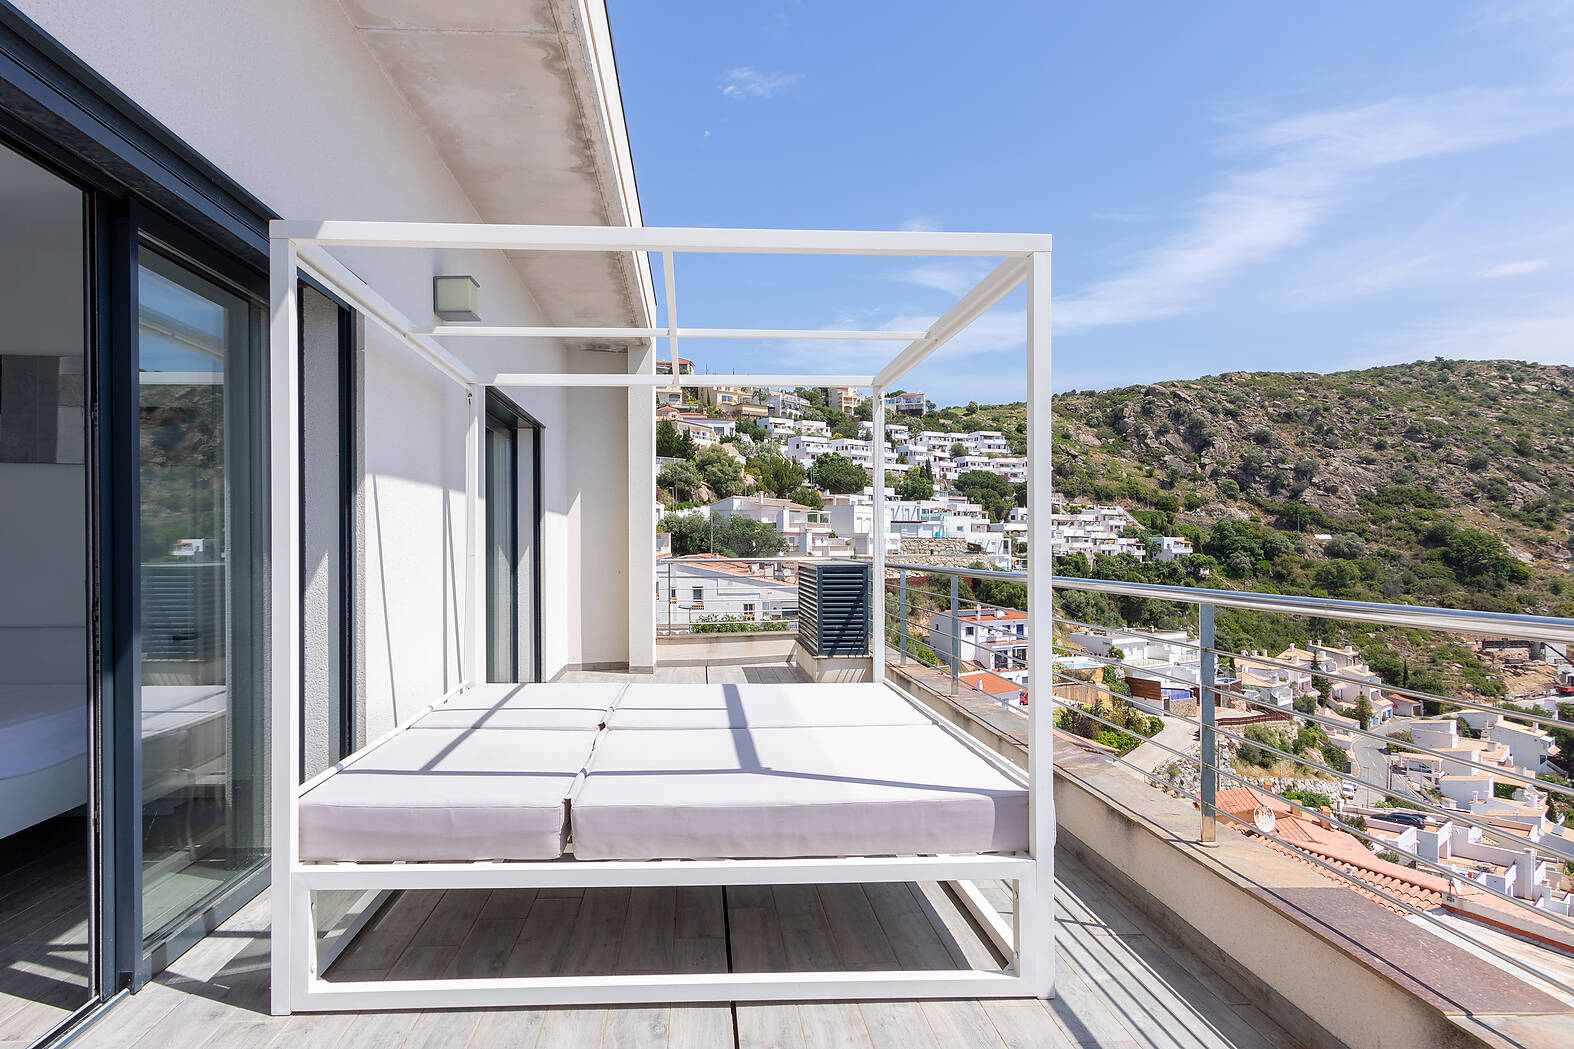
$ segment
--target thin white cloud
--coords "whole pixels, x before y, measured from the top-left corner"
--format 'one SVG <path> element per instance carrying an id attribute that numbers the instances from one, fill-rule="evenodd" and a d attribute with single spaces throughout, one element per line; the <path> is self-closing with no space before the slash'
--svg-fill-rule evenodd
<path id="1" fill-rule="evenodd" d="M 1553 260 L 1549 258 L 1535 258 L 1507 262 L 1491 267 L 1481 272 L 1481 277 L 1488 279 L 1510 278 L 1527 275 L 1541 271 L 1552 265 Z"/>
<path id="2" fill-rule="evenodd" d="M 934 216 L 925 214 L 913 216 L 899 224 L 899 229 L 905 231 L 911 231 L 932 232 L 940 229 L 939 221 Z"/>
<path id="3" fill-rule="evenodd" d="M 1387 167 L 1477 149 L 1570 122 L 1574 114 L 1566 99 L 1511 90 L 1466 89 L 1307 112 L 1238 132 L 1224 143 L 1228 152 L 1247 156 L 1253 161 L 1226 173 L 1217 188 L 1198 200 L 1184 229 L 1129 260 L 1122 272 L 1057 302 L 1054 324 L 1061 331 L 1146 321 L 1186 311 L 1225 280 L 1309 239 L 1317 225 L 1361 187 L 1362 178 Z"/>
<path id="4" fill-rule="evenodd" d="M 989 272 L 989 267 L 973 262 L 936 261 L 922 264 L 893 274 L 894 279 L 907 283 L 938 290 L 953 296 L 960 296 L 979 282 Z"/>
<path id="5" fill-rule="evenodd" d="M 740 100 L 753 99 L 769 99 L 798 83 L 803 77 L 803 73 L 768 73 L 749 67 L 737 67 L 727 72 L 720 78 L 721 92 L 724 96 Z"/>
<path id="6" fill-rule="evenodd" d="M 1440 317 L 1428 322 L 1383 334 L 1373 341 L 1367 354 L 1346 364 L 1348 368 L 1361 368 L 1438 357 L 1461 359 L 1513 359 L 1574 366 L 1574 297 L 1564 295 L 1533 303 L 1506 304 L 1494 310 Z"/>
<path id="7" fill-rule="evenodd" d="M 825 340 L 800 340 L 780 344 L 782 359 L 828 372 L 838 369 L 869 372 L 876 371 L 899 353 L 905 344 L 897 341 Z M 1026 313 L 1024 308 L 1011 306 L 1008 300 L 984 314 L 946 343 L 932 360 L 950 361 L 966 357 L 1009 350 L 1024 351 L 1026 336 Z M 923 331 L 935 322 L 935 314 L 913 314 L 896 315 L 868 327 L 890 331 Z"/>

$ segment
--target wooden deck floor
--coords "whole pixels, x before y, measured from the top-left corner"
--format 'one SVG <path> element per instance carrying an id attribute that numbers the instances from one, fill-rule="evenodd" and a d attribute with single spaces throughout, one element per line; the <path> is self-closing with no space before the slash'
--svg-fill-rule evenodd
<path id="1" fill-rule="evenodd" d="M 0 1049 L 22 1046 L 45 1034 L 88 1001 L 88 932 L 89 910 L 88 863 L 85 822 L 72 817 L 62 817 L 6 840 L 12 855 L 0 855 L 5 870 L 0 876 Z"/>
<path id="2" fill-rule="evenodd" d="M 1057 855 L 1057 940 L 1060 972 L 1055 1000 L 816 1003 L 521 1009 L 268 1016 L 267 896 L 260 897 L 74 1043 L 82 1049 L 619 1049 L 830 1049 L 1027 1049 L 1095 1046 L 1114 1049 L 1275 1049 L 1295 1043 L 1236 989 L 1144 920 L 1067 854 Z M 465 976 L 498 973 L 755 969 L 996 964 L 944 891 L 932 884 L 751 889 L 648 890 L 407 892 L 389 901 L 327 977 Z"/>

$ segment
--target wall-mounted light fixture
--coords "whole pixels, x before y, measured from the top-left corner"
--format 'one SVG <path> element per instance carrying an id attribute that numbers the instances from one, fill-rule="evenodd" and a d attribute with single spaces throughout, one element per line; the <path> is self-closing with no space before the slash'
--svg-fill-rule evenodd
<path id="1" fill-rule="evenodd" d="M 479 302 L 479 284 L 473 276 L 466 275 L 433 276 L 434 313 L 444 321 L 479 321 L 480 317 L 478 312 Z"/>

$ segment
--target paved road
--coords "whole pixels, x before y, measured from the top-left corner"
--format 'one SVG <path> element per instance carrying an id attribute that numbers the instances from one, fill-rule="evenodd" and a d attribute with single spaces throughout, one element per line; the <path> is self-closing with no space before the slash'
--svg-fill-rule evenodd
<path id="1" fill-rule="evenodd" d="M 1384 741 L 1362 736 L 1357 738 L 1353 750 L 1352 774 L 1372 782 L 1385 785 L 1389 783 L 1388 763 L 1389 757 L 1382 749 L 1387 745 Z M 1386 796 L 1382 791 L 1364 787 L 1357 787 L 1356 804 L 1374 806 Z M 1401 775 L 1394 775 L 1391 780 L 1393 788 L 1397 793 L 1409 794 L 1408 783 Z M 1396 722 L 1392 721 L 1370 730 L 1385 735 L 1402 727 Z"/>
<path id="2" fill-rule="evenodd" d="M 1170 718 L 1162 718 L 1166 726 L 1147 742 L 1140 745 L 1126 755 L 1126 760 L 1150 774 L 1171 761 L 1181 760 L 1172 750 L 1195 757 L 1197 745 L 1192 735 L 1198 729 L 1187 721 Z"/>

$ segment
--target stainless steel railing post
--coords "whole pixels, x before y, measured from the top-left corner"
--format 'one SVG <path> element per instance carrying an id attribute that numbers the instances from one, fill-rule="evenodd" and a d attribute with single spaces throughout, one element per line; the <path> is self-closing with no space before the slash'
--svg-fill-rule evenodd
<path id="1" fill-rule="evenodd" d="M 909 611 L 907 595 L 907 574 L 906 569 L 898 569 L 898 589 L 900 616 L 899 625 L 899 659 L 900 665 L 905 665 L 907 661 L 908 647 L 908 623 Z"/>
<path id="2" fill-rule="evenodd" d="M 1215 609 L 1210 603 L 1199 604 L 1200 614 L 1200 658 L 1199 717 L 1201 822 L 1199 842 L 1204 845 L 1216 845 L 1217 741 L 1215 729 L 1216 723 L 1217 684 Z"/>
<path id="3" fill-rule="evenodd" d="M 951 619 L 950 658 L 951 693 L 954 697 L 959 691 L 960 641 L 961 632 L 959 618 L 959 575 L 953 573 L 950 577 L 950 615 Z"/>

